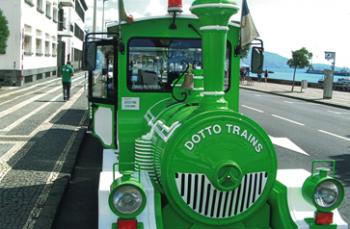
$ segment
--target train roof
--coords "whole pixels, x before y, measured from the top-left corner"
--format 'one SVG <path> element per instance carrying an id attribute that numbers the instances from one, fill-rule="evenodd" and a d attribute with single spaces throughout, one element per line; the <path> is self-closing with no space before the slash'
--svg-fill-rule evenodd
<path id="1" fill-rule="evenodd" d="M 134 19 L 134 22 L 138 22 L 151 20 L 162 19 L 171 19 L 173 16 L 169 14 L 161 16 L 155 16 L 145 17 Z M 190 14 L 180 14 L 176 16 L 178 17 L 176 18 L 191 19 L 198 19 L 197 16 Z M 122 22 L 120 23 L 117 21 L 113 22 L 111 22 L 108 26 L 107 24 L 107 28 L 111 28 L 120 24 L 129 24 L 126 22 Z M 240 22 L 236 21 L 231 21 L 230 20 L 229 25 L 235 27 L 240 28 Z"/>

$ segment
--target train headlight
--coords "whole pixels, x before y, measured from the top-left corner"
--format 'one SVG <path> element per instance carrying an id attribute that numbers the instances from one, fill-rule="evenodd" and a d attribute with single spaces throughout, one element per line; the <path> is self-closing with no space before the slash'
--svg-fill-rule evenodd
<path id="1" fill-rule="evenodd" d="M 317 208 L 317 212 L 330 212 L 338 207 L 341 203 L 344 197 L 344 188 L 342 184 L 336 179 L 328 175 L 329 170 L 324 168 L 319 170 L 319 173 L 312 172 L 312 175 L 306 179 L 303 185 L 302 189 L 302 193 L 305 200 Z"/>
<path id="2" fill-rule="evenodd" d="M 111 186 L 111 191 L 109 197 L 109 205 L 112 211 L 117 215 L 122 218 L 129 219 L 134 218 L 142 212 L 146 204 L 146 198 L 144 190 L 142 184 L 137 181 L 130 176 L 123 176 L 123 177 L 114 181 Z"/>
<path id="3" fill-rule="evenodd" d="M 340 191 L 339 188 L 337 184 L 330 180 L 326 181 L 325 181 L 319 184 L 314 195 L 314 201 L 317 206 L 319 206 L 323 208 L 328 208 L 333 206 L 337 201 L 338 200 Z"/>

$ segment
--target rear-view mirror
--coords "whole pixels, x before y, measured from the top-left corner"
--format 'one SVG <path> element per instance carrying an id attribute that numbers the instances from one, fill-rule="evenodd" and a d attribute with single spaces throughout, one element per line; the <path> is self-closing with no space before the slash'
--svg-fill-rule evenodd
<path id="1" fill-rule="evenodd" d="M 86 70 L 91 71 L 95 70 L 96 66 L 96 43 L 94 42 L 85 42 L 84 44 L 83 51 L 84 49 L 83 60 L 83 69 Z"/>
<path id="2" fill-rule="evenodd" d="M 261 74 L 263 72 L 263 68 L 264 58 L 263 48 L 259 47 L 252 47 L 251 64 L 251 72 L 254 73 Z"/>

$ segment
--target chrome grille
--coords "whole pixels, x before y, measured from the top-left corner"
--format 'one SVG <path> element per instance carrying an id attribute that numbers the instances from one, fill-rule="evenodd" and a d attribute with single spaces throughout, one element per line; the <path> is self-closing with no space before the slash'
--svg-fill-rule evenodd
<path id="1" fill-rule="evenodd" d="M 175 175 L 177 190 L 185 203 L 196 212 L 203 216 L 211 218 L 226 218 L 235 216 L 241 214 L 253 205 L 260 197 L 265 187 L 267 179 L 267 173 L 265 172 L 248 173 L 243 177 L 240 185 L 234 191 L 221 191 L 215 188 L 204 174 L 186 173 L 176 173 Z"/>

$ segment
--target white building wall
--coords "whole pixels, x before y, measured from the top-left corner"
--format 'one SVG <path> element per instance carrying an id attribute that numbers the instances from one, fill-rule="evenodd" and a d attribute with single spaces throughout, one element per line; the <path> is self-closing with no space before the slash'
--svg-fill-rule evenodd
<path id="1" fill-rule="evenodd" d="M 0 54 L 0 69 L 5 70 L 11 70 L 15 69 L 20 70 L 20 60 L 21 38 L 21 22 L 20 24 L 21 18 L 21 3 L 24 4 L 23 1 L 15 0 L 0 0 L 0 8 L 8 21 L 8 25 L 10 34 L 7 43 L 7 48 L 5 54 Z"/>
<path id="2" fill-rule="evenodd" d="M 77 49 L 81 51 L 83 47 L 83 41 L 76 37 L 74 31 L 73 32 L 71 37 L 62 37 L 62 41 L 65 42 L 66 47 L 65 52 L 65 62 L 67 62 L 69 56 L 70 60 L 75 67 L 78 67 L 78 63 L 74 62 L 74 49 Z M 75 4 L 74 3 L 74 7 L 66 7 L 64 8 L 65 14 L 67 18 L 67 25 L 66 25 L 68 32 L 70 29 L 70 25 L 72 25 L 75 31 L 75 23 L 79 26 L 82 31 L 84 31 L 85 24 L 76 12 L 75 8 Z M 79 3 L 80 5 L 80 0 Z"/>
<path id="3" fill-rule="evenodd" d="M 56 56 L 52 55 L 52 39 L 53 35 L 57 39 L 57 23 L 54 22 L 52 18 L 51 18 L 46 17 L 46 3 L 47 1 L 51 2 L 51 17 L 52 17 L 53 13 L 53 3 L 57 4 L 57 0 L 43 0 L 43 6 L 44 14 L 37 11 L 36 1 L 33 1 L 34 5 L 33 7 L 25 3 L 22 3 L 21 28 L 24 28 L 25 25 L 31 26 L 32 30 L 32 55 L 24 55 L 23 66 L 25 70 L 30 69 L 42 68 L 55 67 L 57 63 Z M 36 46 L 37 30 L 39 30 L 43 33 L 41 35 L 42 43 L 42 56 L 38 56 L 36 52 Z M 45 34 L 49 34 L 50 38 L 50 56 L 45 56 L 45 41 L 46 39 Z"/>

